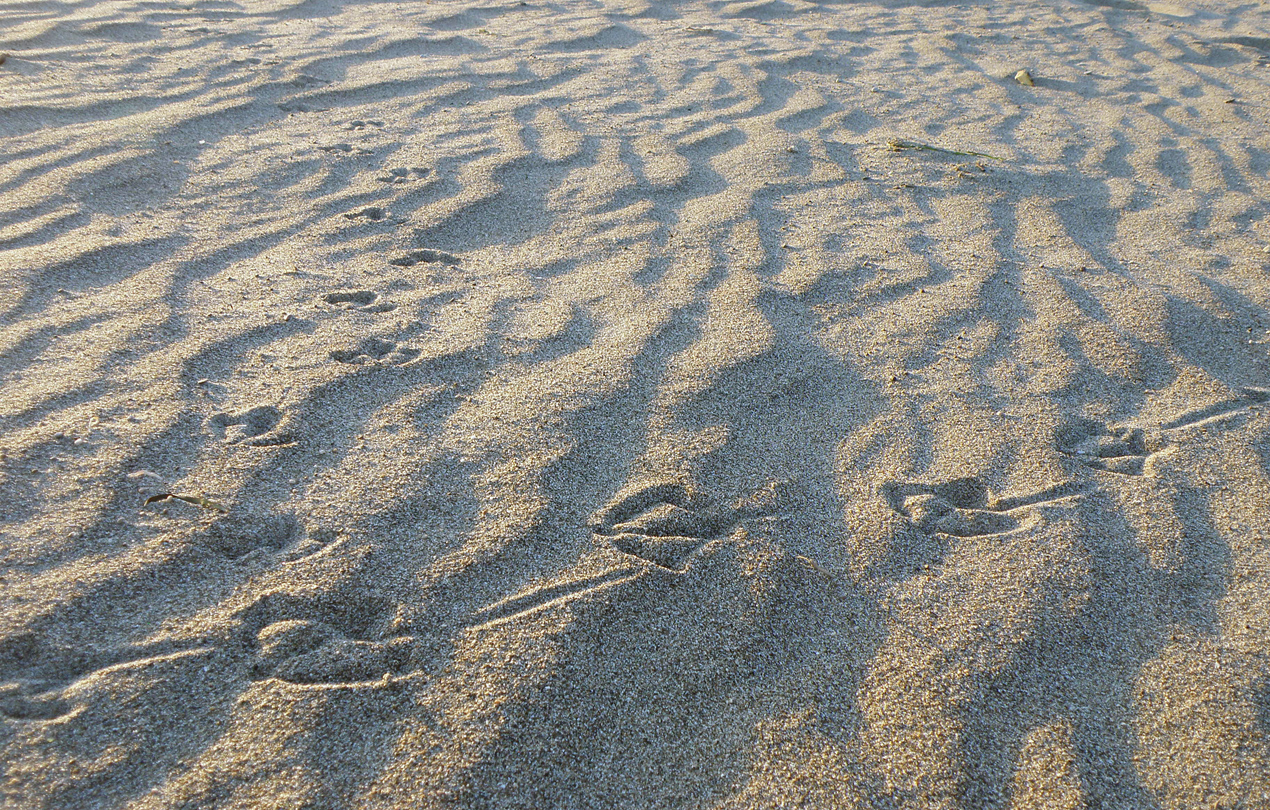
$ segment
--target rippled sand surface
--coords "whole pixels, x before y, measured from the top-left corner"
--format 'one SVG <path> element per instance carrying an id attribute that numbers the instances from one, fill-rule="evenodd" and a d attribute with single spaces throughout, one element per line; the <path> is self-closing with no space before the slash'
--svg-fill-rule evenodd
<path id="1" fill-rule="evenodd" d="M 0 0 L 0 687 L 0 804 L 15 808 L 827 808 L 957 810 L 1270 808 L 1270 9 L 1229 0 L 986 2 L 641 2 L 637 0 L 370 2 Z"/>

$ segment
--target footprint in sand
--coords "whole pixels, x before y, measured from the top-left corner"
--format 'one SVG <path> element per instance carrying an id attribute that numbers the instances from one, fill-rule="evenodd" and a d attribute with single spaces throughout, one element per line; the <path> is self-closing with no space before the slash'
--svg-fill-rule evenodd
<path id="1" fill-rule="evenodd" d="M 937 484 L 889 482 L 882 487 L 882 493 L 894 511 L 928 534 L 944 534 L 957 537 L 974 537 L 1002 534 L 1019 528 L 1023 510 L 1077 497 L 1085 491 L 1081 485 L 1072 483 L 1059 485 L 1023 497 L 991 498 L 986 483 L 978 477 L 968 477 Z"/>
<path id="2" fill-rule="evenodd" d="M 592 518 L 591 527 L 598 541 L 607 543 L 622 552 L 672 571 L 684 571 L 692 559 L 709 540 L 728 534 L 742 520 L 772 515 L 786 507 L 795 496 L 795 488 L 789 481 L 773 482 L 755 495 L 729 504 L 719 504 L 711 497 L 679 483 L 661 483 L 641 488 L 615 501 Z"/>
<path id="3" fill-rule="evenodd" d="M 1151 454 L 1148 450 L 1143 431 L 1139 428 L 1127 427 L 1113 427 L 1095 422 L 1082 422 L 1071 426 L 1060 432 L 1058 448 L 1064 454 L 1077 459 L 1084 465 L 1093 469 L 1124 475 L 1143 475 L 1145 461 Z"/>
<path id="4" fill-rule="evenodd" d="M 385 220 L 389 217 L 389 212 L 383 208 L 378 206 L 368 206 L 357 210 L 345 213 L 343 216 L 347 219 L 355 221 L 368 222 L 381 222 Z"/>
<path id="5" fill-rule="evenodd" d="M 373 291 L 365 290 L 348 290 L 333 292 L 326 295 L 322 299 L 328 304 L 342 306 L 346 308 L 369 312 L 387 312 L 395 309 L 396 305 L 387 302 L 379 301 L 379 295 Z"/>
<path id="6" fill-rule="evenodd" d="M 1247 387 L 1241 390 L 1241 396 L 1186 412 L 1149 432 L 1132 425 L 1112 426 L 1089 420 L 1073 423 L 1060 430 L 1056 441 L 1059 451 L 1093 469 L 1125 475 L 1141 475 L 1148 471 L 1151 458 L 1175 443 L 1174 437 L 1189 429 L 1215 426 L 1228 427 L 1249 415 L 1256 406 L 1270 402 L 1270 389 Z"/>
<path id="7" fill-rule="evenodd" d="M 236 414 L 224 412 L 215 414 L 206 421 L 208 429 L 224 441 L 231 444 L 243 443 L 253 446 L 275 446 L 290 443 L 291 439 L 288 434 L 274 432 L 282 420 L 283 414 L 278 408 L 271 406 L 258 406 Z"/>
<path id="8" fill-rule="evenodd" d="M 31 687 L 25 684 L 13 683 L 0 684 L 0 717 L 21 721 L 37 721 L 52 720 L 65 715 L 71 710 L 71 704 L 60 696 L 60 690 L 39 691 L 39 687 Z"/>
<path id="9" fill-rule="evenodd" d="M 398 636 L 382 640 L 352 638 L 324 622 L 306 619 L 289 619 L 271 623 L 256 634 L 257 655 L 251 671 L 254 679 L 274 678 L 296 684 L 322 686 L 353 686 L 383 681 L 417 668 L 417 643 L 413 636 Z"/>
<path id="10" fill-rule="evenodd" d="M 330 108 L 317 107 L 298 102 L 280 102 L 276 105 L 280 111 L 287 112 L 307 113 L 312 112 L 321 112 L 326 111 Z M 332 151 L 330 148 L 325 151 Z"/>
<path id="11" fill-rule="evenodd" d="M 382 628 L 395 609 L 389 600 L 369 596 L 355 599 L 329 595 L 325 598 L 304 594 L 274 592 L 263 595 L 242 614 L 247 641 L 255 653 L 250 672 L 254 680 L 272 678 L 293 683 L 320 686 L 356 686 L 383 682 L 387 678 L 421 668 L 426 652 L 414 636 L 383 633 Z"/>
<path id="12" fill-rule="evenodd" d="M 308 561 L 333 551 L 342 546 L 346 538 L 339 532 L 329 529 L 304 530 L 293 537 L 291 541 L 280 546 L 274 559 L 284 564 L 293 564 Z"/>
<path id="13" fill-rule="evenodd" d="M 212 648 L 197 641 L 168 641 L 108 648 L 51 644 L 30 632 L 6 639 L 0 646 L 0 717 L 15 721 L 34 722 L 56 720 L 69 714 L 83 703 L 71 690 L 75 684 L 94 679 L 118 677 L 131 678 L 136 671 L 158 666 L 194 666 L 212 653 Z"/>
<path id="14" fill-rule="evenodd" d="M 425 177 L 430 173 L 430 169 L 422 167 L 394 167 L 396 168 L 387 169 L 385 174 L 375 177 L 380 182 L 391 184 L 402 184 Z"/>
<path id="15" fill-rule="evenodd" d="M 262 517 L 234 514 L 229 514 L 217 520 L 193 538 L 194 542 L 232 560 L 238 560 L 256 551 L 277 552 L 296 545 L 303 535 L 303 528 L 295 518 L 289 515 L 269 515 Z"/>
<path id="16" fill-rule="evenodd" d="M 436 263 L 448 265 L 457 265 L 461 263 L 461 259 L 457 256 L 444 251 L 428 249 L 411 250 L 402 255 L 389 260 L 389 265 L 404 267 L 410 267 L 422 263 Z"/>
<path id="17" fill-rule="evenodd" d="M 366 290 L 357 290 L 355 291 L 342 291 L 330 293 L 323 297 L 328 304 L 349 304 L 358 307 L 363 307 L 368 306 L 374 303 L 379 296 L 372 291 Z"/>
<path id="18" fill-rule="evenodd" d="M 401 365 L 416 359 L 421 354 L 419 350 L 401 346 L 393 341 L 381 338 L 371 337 L 362 341 L 354 347 L 349 349 L 330 351 L 330 357 L 338 362 L 357 365 L 378 364 Z"/>

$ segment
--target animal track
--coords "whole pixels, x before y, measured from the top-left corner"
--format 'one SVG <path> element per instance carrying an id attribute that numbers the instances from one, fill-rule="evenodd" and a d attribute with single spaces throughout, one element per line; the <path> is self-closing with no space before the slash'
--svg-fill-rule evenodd
<path id="1" fill-rule="evenodd" d="M 597 538 L 625 553 L 673 571 L 685 571 L 691 558 L 710 540 L 728 533 L 741 520 L 773 514 L 783 508 L 793 496 L 790 482 L 776 482 L 754 496 L 738 500 L 730 505 L 717 504 L 710 497 L 678 483 L 661 483 L 640 489 L 600 511 L 591 521 L 593 531 Z"/>
<path id="2" fill-rule="evenodd" d="M 378 181 L 391 184 L 400 184 L 409 182 L 426 176 L 430 173 L 430 169 L 422 167 L 399 167 L 388 169 L 386 174 L 375 177 Z"/>
<path id="3" fill-rule="evenodd" d="M 328 529 L 319 529 L 314 531 L 302 533 L 293 543 L 280 549 L 279 558 L 280 562 L 291 564 L 314 558 L 341 545 L 344 538 L 336 531 Z"/>
<path id="4" fill-rule="evenodd" d="M 1204 427 L 1235 419 L 1248 413 L 1252 406 L 1270 402 L 1270 390 L 1247 387 L 1242 389 L 1241 397 L 1190 411 L 1164 423 L 1156 431 L 1148 432 L 1136 426 L 1111 426 L 1088 420 L 1076 422 L 1060 430 L 1057 441 L 1059 452 L 1078 459 L 1089 468 L 1126 475 L 1142 475 L 1147 461 L 1168 446 L 1167 433 L 1198 427 Z"/>
<path id="5" fill-rule="evenodd" d="M 1072 426 L 1063 431 L 1059 441 L 1059 450 L 1066 455 L 1076 458 L 1090 468 L 1125 475 L 1142 475 L 1145 461 L 1149 455 L 1143 431 L 1139 428 L 1123 427 L 1114 428 L 1095 422 L 1084 422 Z"/>
<path id="6" fill-rule="evenodd" d="M 69 713 L 71 707 L 69 703 L 60 697 L 60 690 L 37 691 L 28 685 L 16 683 L 7 683 L 0 686 L 0 715 L 13 720 L 34 721 L 55 719 Z"/>
<path id="7" fill-rule="evenodd" d="M 237 515 L 228 515 L 219 519 L 196 537 L 197 542 L 230 559 L 239 559 L 259 549 L 277 551 L 292 545 L 303 535 L 303 529 L 295 518 L 289 515 L 271 515 L 264 517 L 257 517 Z"/>
<path id="8" fill-rule="evenodd" d="M 359 306 L 367 306 L 373 303 L 379 297 L 376 293 L 366 290 L 359 290 L 357 291 L 350 291 L 330 293 L 323 297 L 327 303 L 332 304 L 350 303 Z"/>
<path id="9" fill-rule="evenodd" d="M 363 594 L 358 599 L 342 593 L 320 596 L 275 592 L 263 595 L 242 614 L 245 641 L 256 650 L 250 674 L 255 679 L 275 678 L 297 684 L 343 686 L 381 682 L 384 678 L 420 668 L 424 650 L 414 637 L 405 635 L 385 636 L 381 629 L 394 609 L 388 600 Z"/>
<path id="10" fill-rule="evenodd" d="M 227 443 L 245 443 L 252 446 L 274 446 L 289 443 L 292 439 L 284 434 L 270 434 L 281 422 L 283 414 L 278 408 L 271 406 L 259 406 L 237 414 L 218 413 L 209 418 L 207 424 L 209 429 Z"/>
<path id="11" fill-rule="evenodd" d="M 647 487 L 623 498 L 601 512 L 593 521 L 593 530 L 597 536 L 621 551 L 667 569 L 681 571 L 686 569 L 688 561 L 708 540 L 718 536 L 729 526 L 721 510 L 709 504 L 707 500 L 680 484 L 667 483 Z"/>
<path id="12" fill-rule="evenodd" d="M 1077 483 L 1062 484 L 1030 495 L 1004 498 L 990 498 L 986 484 L 980 478 L 968 477 L 937 484 L 890 482 L 882 486 L 882 493 L 894 511 L 909 520 L 923 532 L 945 534 L 957 537 L 974 537 L 1006 533 L 1019 527 L 1018 510 L 1061 501 L 1079 496 L 1085 489 Z"/>
<path id="13" fill-rule="evenodd" d="M 388 212 L 380 206 L 369 206 L 358 210 L 345 213 L 343 216 L 347 219 L 356 221 L 359 220 L 365 220 L 373 222 L 379 222 L 385 220 L 388 216 Z"/>
<path id="14" fill-rule="evenodd" d="M 329 111 L 330 107 L 317 107 L 298 102 L 280 102 L 276 105 L 282 112 L 295 112 L 304 113 Z"/>
<path id="15" fill-rule="evenodd" d="M 103 673 L 137 669 L 209 654 L 213 648 L 189 641 L 161 642 L 108 649 L 51 645 L 31 632 L 4 639 L 0 647 L 0 716 L 19 721 L 42 721 L 56 719 L 70 713 L 75 707 L 75 702 L 66 696 L 67 687 L 87 677 Z"/>
<path id="16" fill-rule="evenodd" d="M 1180 430 L 1186 428 L 1211 424 L 1241 415 L 1253 405 L 1270 402 L 1270 390 L 1245 386 L 1241 391 L 1241 397 L 1212 405 L 1207 407 L 1190 411 L 1162 425 L 1163 430 Z"/>
<path id="17" fill-rule="evenodd" d="M 353 291 L 340 291 L 327 294 L 323 299 L 326 303 L 334 305 L 347 304 L 349 309 L 356 309 L 369 312 L 386 312 L 395 309 L 396 305 L 385 302 L 377 302 L 379 297 L 377 293 L 367 290 L 357 290 Z"/>
<path id="18" fill-rule="evenodd" d="M 448 265 L 457 265 L 461 263 L 461 259 L 453 254 L 442 251 L 430 249 L 411 250 L 403 255 L 389 260 L 389 265 L 408 267 L 423 263 L 438 263 Z"/>
<path id="19" fill-rule="evenodd" d="M 416 667 L 416 640 L 410 636 L 398 636 L 382 640 L 351 638 L 322 621 L 290 619 L 275 622 L 260 630 L 256 637 L 257 657 L 251 673 L 255 679 L 273 678 L 297 684 L 347 686 L 376 682 Z"/>
<path id="20" fill-rule="evenodd" d="M 537 589 L 505 599 L 487 606 L 476 612 L 477 622 L 472 625 L 472 629 L 484 629 L 538 612 L 635 579 L 642 572 L 628 568 L 620 568 L 594 576 Z"/>
<path id="21" fill-rule="evenodd" d="M 318 86 L 330 84 L 331 80 L 321 78 L 306 74 L 299 74 L 287 83 L 294 86 L 303 87 Z"/>
<path id="22" fill-rule="evenodd" d="M 331 358 L 342 363 L 363 365 L 373 363 L 381 363 L 395 365 L 405 364 L 417 358 L 421 352 L 415 349 L 401 347 L 393 341 L 373 337 L 362 341 L 355 348 L 344 350 L 334 350 L 330 352 Z"/>

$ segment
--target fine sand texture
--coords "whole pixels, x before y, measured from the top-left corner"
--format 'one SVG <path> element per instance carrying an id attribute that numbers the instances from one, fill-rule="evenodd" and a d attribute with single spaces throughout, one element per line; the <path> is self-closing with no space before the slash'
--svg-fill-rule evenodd
<path id="1" fill-rule="evenodd" d="M 1258 0 L 861 0 L 857 2 L 662 0 L 99 0 L 0 0 L 0 807 L 11 809 L 826 808 L 885 810 L 1257 810 L 1270 805 L 1270 10 Z"/>

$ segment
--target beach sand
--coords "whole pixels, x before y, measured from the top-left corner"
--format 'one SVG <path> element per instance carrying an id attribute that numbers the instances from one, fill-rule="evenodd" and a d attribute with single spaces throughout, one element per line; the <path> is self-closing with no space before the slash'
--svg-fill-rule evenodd
<path id="1" fill-rule="evenodd" d="M 1270 6 L 1232 1 L 737 2 L 610 0 L 0 2 L 0 804 L 7 808 L 836 808 L 1181 810 L 1270 807 Z"/>

